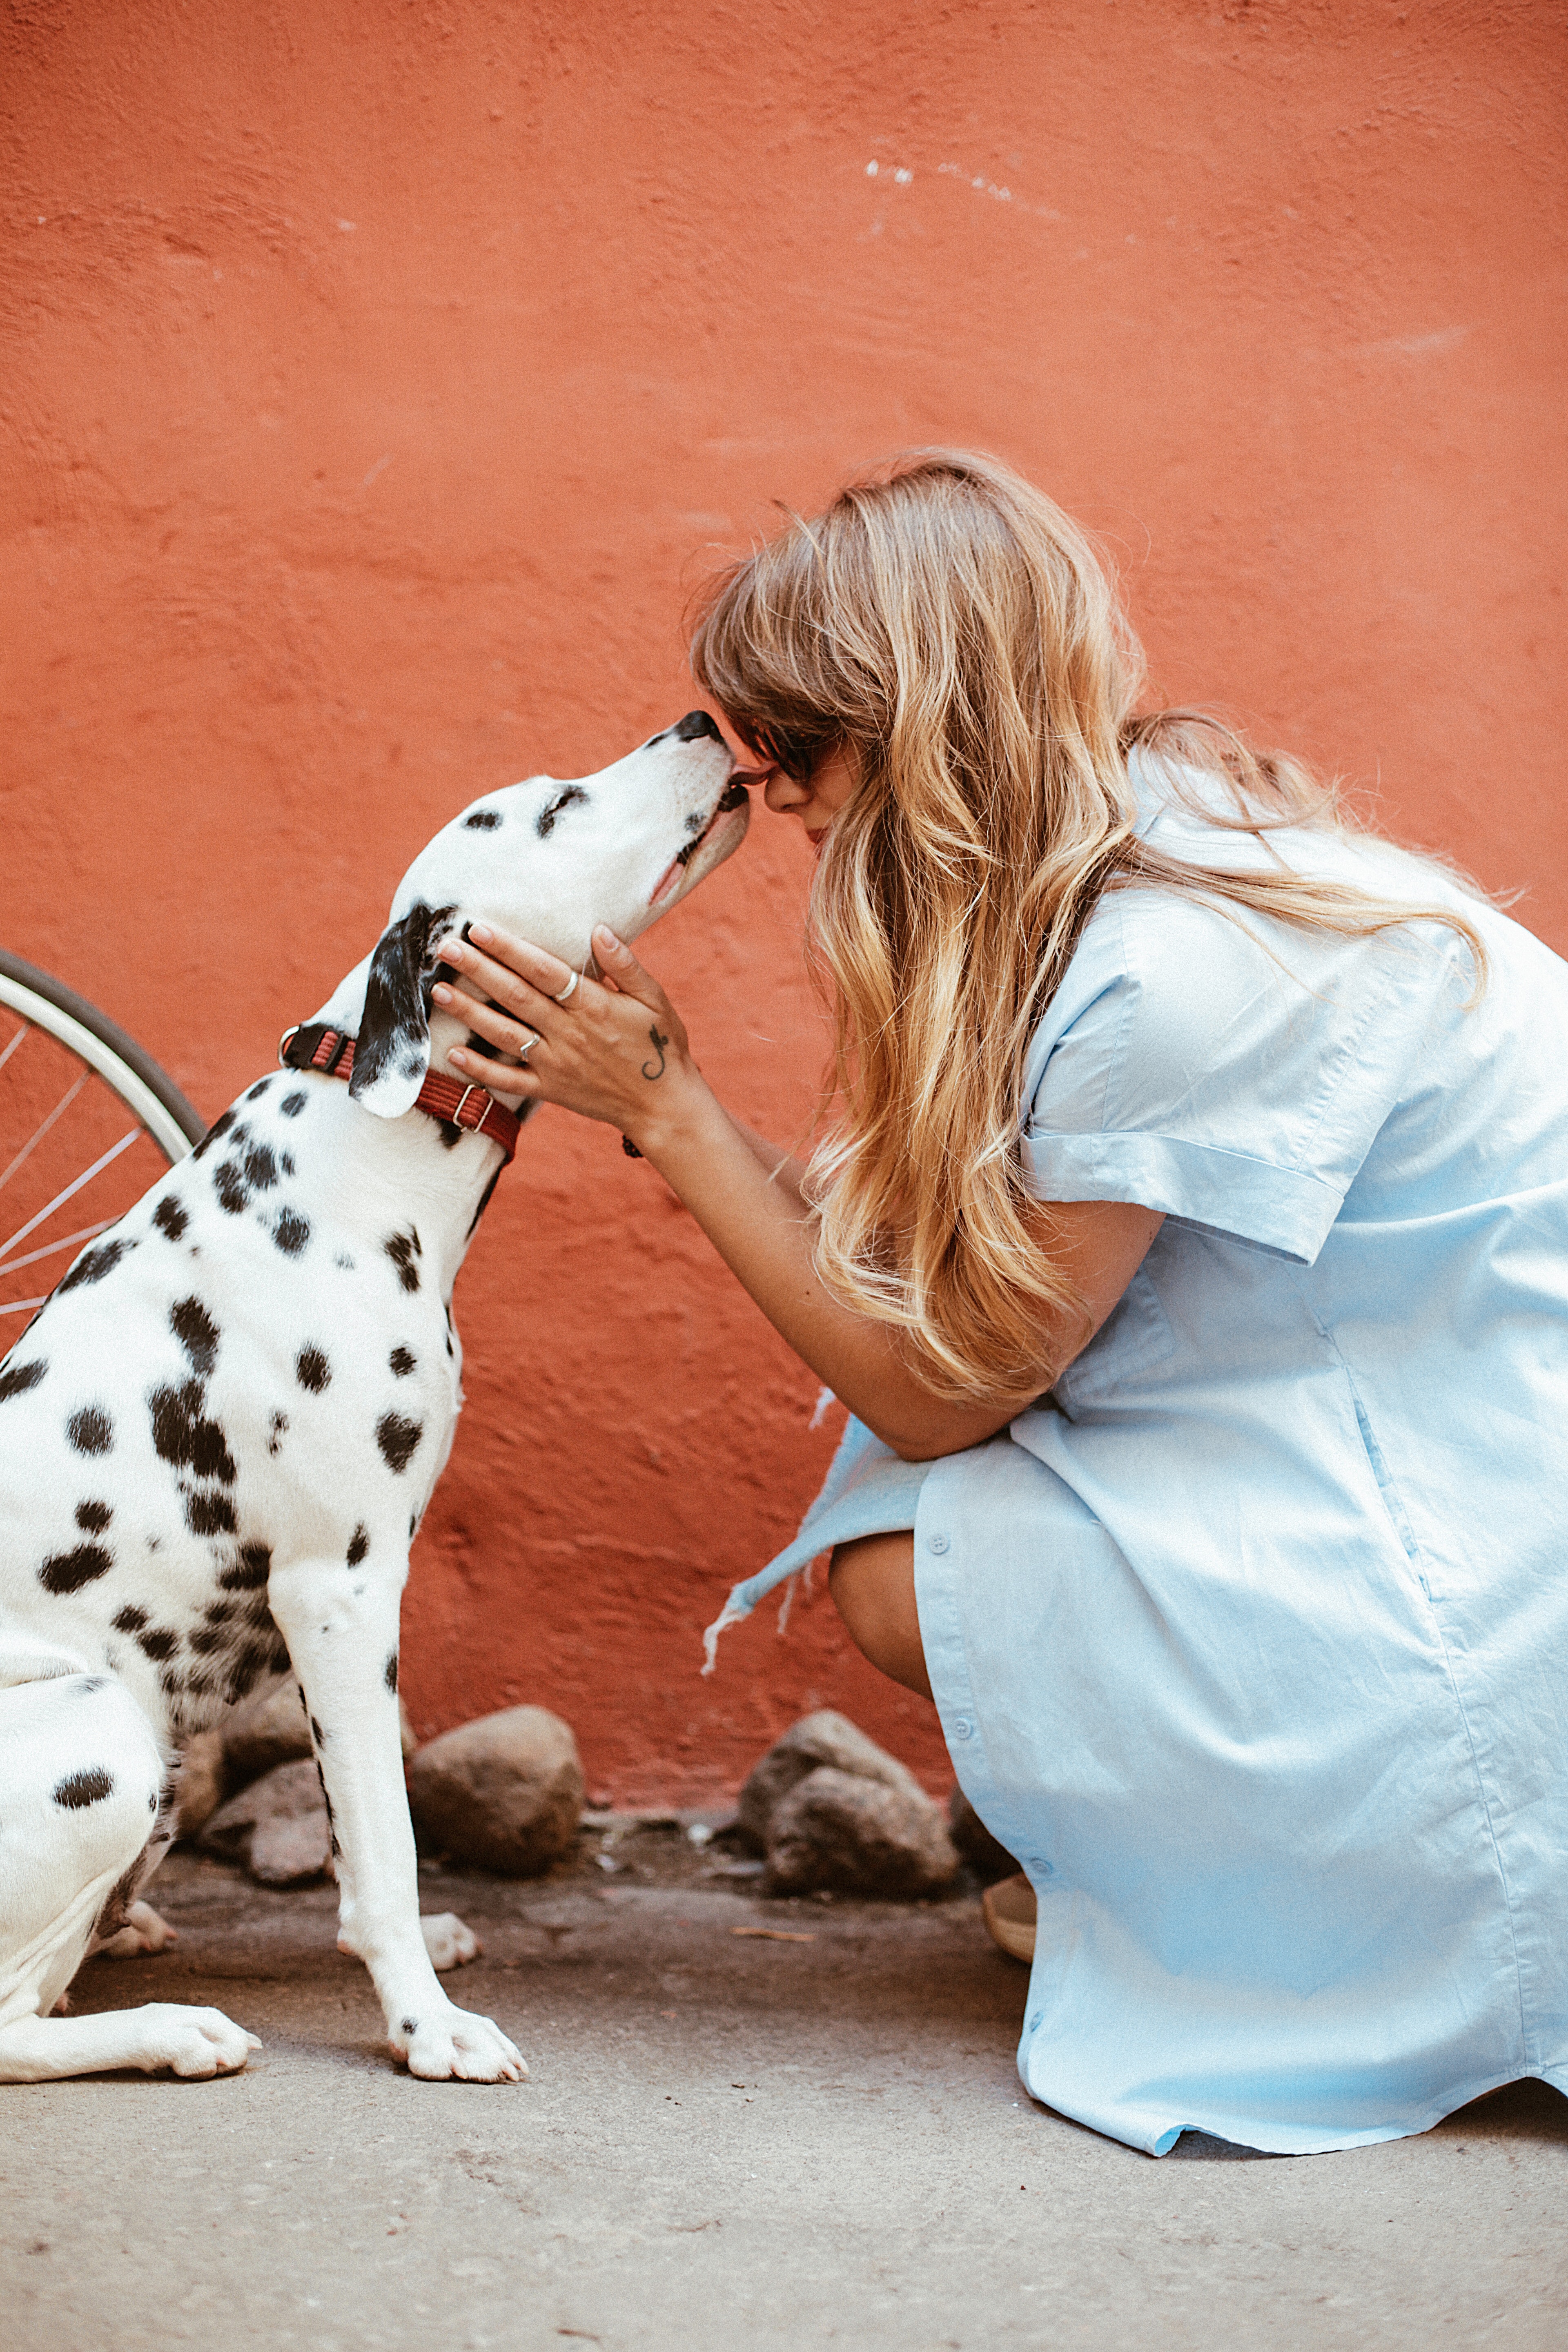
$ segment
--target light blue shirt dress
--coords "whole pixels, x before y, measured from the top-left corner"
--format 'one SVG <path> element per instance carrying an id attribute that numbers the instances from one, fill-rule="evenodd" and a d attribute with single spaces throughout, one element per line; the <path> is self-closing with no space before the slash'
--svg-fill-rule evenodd
<path id="1" fill-rule="evenodd" d="M 1142 1202 L 1167 1219 L 1117 1310 L 1051 1392 L 989 1443 L 931 1464 L 904 1465 L 854 1421 L 795 1546 L 731 1595 L 721 1625 L 836 1541 L 912 1527 L 921 1631 L 942 1728 L 963 1790 L 1036 1886 L 1039 1924 L 1018 2063 L 1031 2094 L 1086 2125 L 1158 2155 L 1190 2127 L 1270 2151 L 1321 2151 L 1415 2133 L 1496 2084 L 1538 2075 L 1568 2093 L 1568 969 L 1522 928 L 1375 842 L 1296 831 L 1272 837 L 1293 868 L 1464 911 L 1485 938 L 1491 977 L 1478 1003 L 1465 941 L 1436 923 L 1349 940 L 1142 887 L 1103 897 L 1031 1046 L 1021 1150 L 1039 1198 Z M 1143 773 L 1144 832 L 1173 856 L 1261 869 L 1274 861 L 1256 837 L 1224 835 L 1183 812 Z"/>

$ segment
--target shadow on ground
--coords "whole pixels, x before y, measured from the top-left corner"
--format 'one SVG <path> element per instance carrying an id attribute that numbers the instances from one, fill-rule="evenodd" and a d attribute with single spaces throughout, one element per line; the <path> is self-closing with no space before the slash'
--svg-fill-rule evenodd
<path id="1" fill-rule="evenodd" d="M 1568 2338 L 1568 2103 L 1536 2083 L 1492 2095 L 1423 2137 L 1317 2159 L 1270 2159 L 1193 2134 L 1157 2164 L 1028 2102 L 1013 2068 L 1026 1975 L 987 1944 L 972 1893 L 933 1906 L 761 1901 L 753 1881 L 677 1833 L 601 1825 L 550 1878 L 521 1884 L 422 1866 L 423 1908 L 459 1910 L 484 1939 L 484 1958 L 447 1980 L 455 1998 L 494 2015 L 529 2056 L 533 2079 L 519 2087 L 416 2084 L 389 2063 L 368 1977 L 333 1948 L 334 1890 L 269 1895 L 223 1865 L 176 1853 L 152 1890 L 182 1941 L 159 1959 L 89 1965 L 73 1993 L 83 2011 L 160 1999 L 216 2004 L 266 2041 L 246 2075 L 210 2084 L 106 2077 L 0 2092 L 0 2302 L 7 2352 L 140 2352 L 140 2347 L 416 2352 L 585 2344 L 703 2352 L 844 2346 L 868 2352 L 983 2352 L 999 2347 L 1352 2347 L 1447 2343 L 1552 2352 Z"/>

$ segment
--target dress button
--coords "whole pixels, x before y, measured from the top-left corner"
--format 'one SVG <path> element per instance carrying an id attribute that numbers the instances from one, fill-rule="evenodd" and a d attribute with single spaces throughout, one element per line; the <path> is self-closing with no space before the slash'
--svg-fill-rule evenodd
<path id="1" fill-rule="evenodd" d="M 968 1719 L 961 1717 L 955 1720 L 952 1727 L 953 1736 L 961 1741 L 966 1741 L 972 1738 L 973 1727 Z"/>
<path id="2" fill-rule="evenodd" d="M 928 1549 L 931 1553 L 940 1555 L 947 1552 L 950 1547 L 950 1538 L 945 1533 L 936 1532 L 928 1537 Z"/>

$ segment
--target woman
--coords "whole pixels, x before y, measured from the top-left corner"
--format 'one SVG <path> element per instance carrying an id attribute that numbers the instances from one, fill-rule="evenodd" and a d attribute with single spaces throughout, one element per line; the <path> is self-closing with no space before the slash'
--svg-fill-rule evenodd
<path id="1" fill-rule="evenodd" d="M 1088 543 L 1051 502 L 993 461 L 937 451 L 848 487 L 816 523 L 795 522 L 717 585 L 696 632 L 693 670 L 755 762 L 768 806 L 798 821 L 819 848 L 810 937 L 833 994 L 838 1123 L 805 1167 L 737 1126 L 700 1076 L 677 1013 L 622 942 L 600 933 L 589 982 L 521 941 L 476 934 L 447 1001 L 486 1038 L 530 1056 L 524 1092 L 617 1126 L 676 1191 L 769 1318 L 855 1416 L 798 1544 L 732 1597 L 728 1617 L 820 1549 L 848 1631 L 875 1664 L 935 1701 L 962 1786 L 1034 1886 L 1039 1922 L 1019 2069 L 1041 2100 L 1131 2144 L 1162 2153 L 1189 2126 L 1271 2150 L 1325 2149 L 1415 2132 L 1494 2084 L 1535 2074 L 1568 2090 L 1568 1567 L 1562 1493 L 1568 1375 L 1568 971 L 1535 940 L 1440 869 L 1349 829 L 1302 771 L 1187 714 L 1135 718 L 1141 660 Z M 493 1063 L 456 1053 L 464 1078 L 494 1076 Z"/>

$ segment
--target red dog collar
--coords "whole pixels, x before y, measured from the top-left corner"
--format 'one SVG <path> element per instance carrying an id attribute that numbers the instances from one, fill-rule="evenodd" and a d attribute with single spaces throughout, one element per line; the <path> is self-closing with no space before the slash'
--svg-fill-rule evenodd
<path id="1" fill-rule="evenodd" d="M 426 1076 L 413 1106 L 438 1121 L 489 1137 L 501 1147 L 507 1164 L 513 1159 L 521 1121 L 479 1084 L 463 1085 L 452 1078 L 433 1073 Z M 353 1068 L 355 1044 L 352 1036 L 319 1024 L 292 1027 L 279 1040 L 278 1059 L 282 1066 L 301 1070 L 310 1069 L 347 1080 Z"/>

